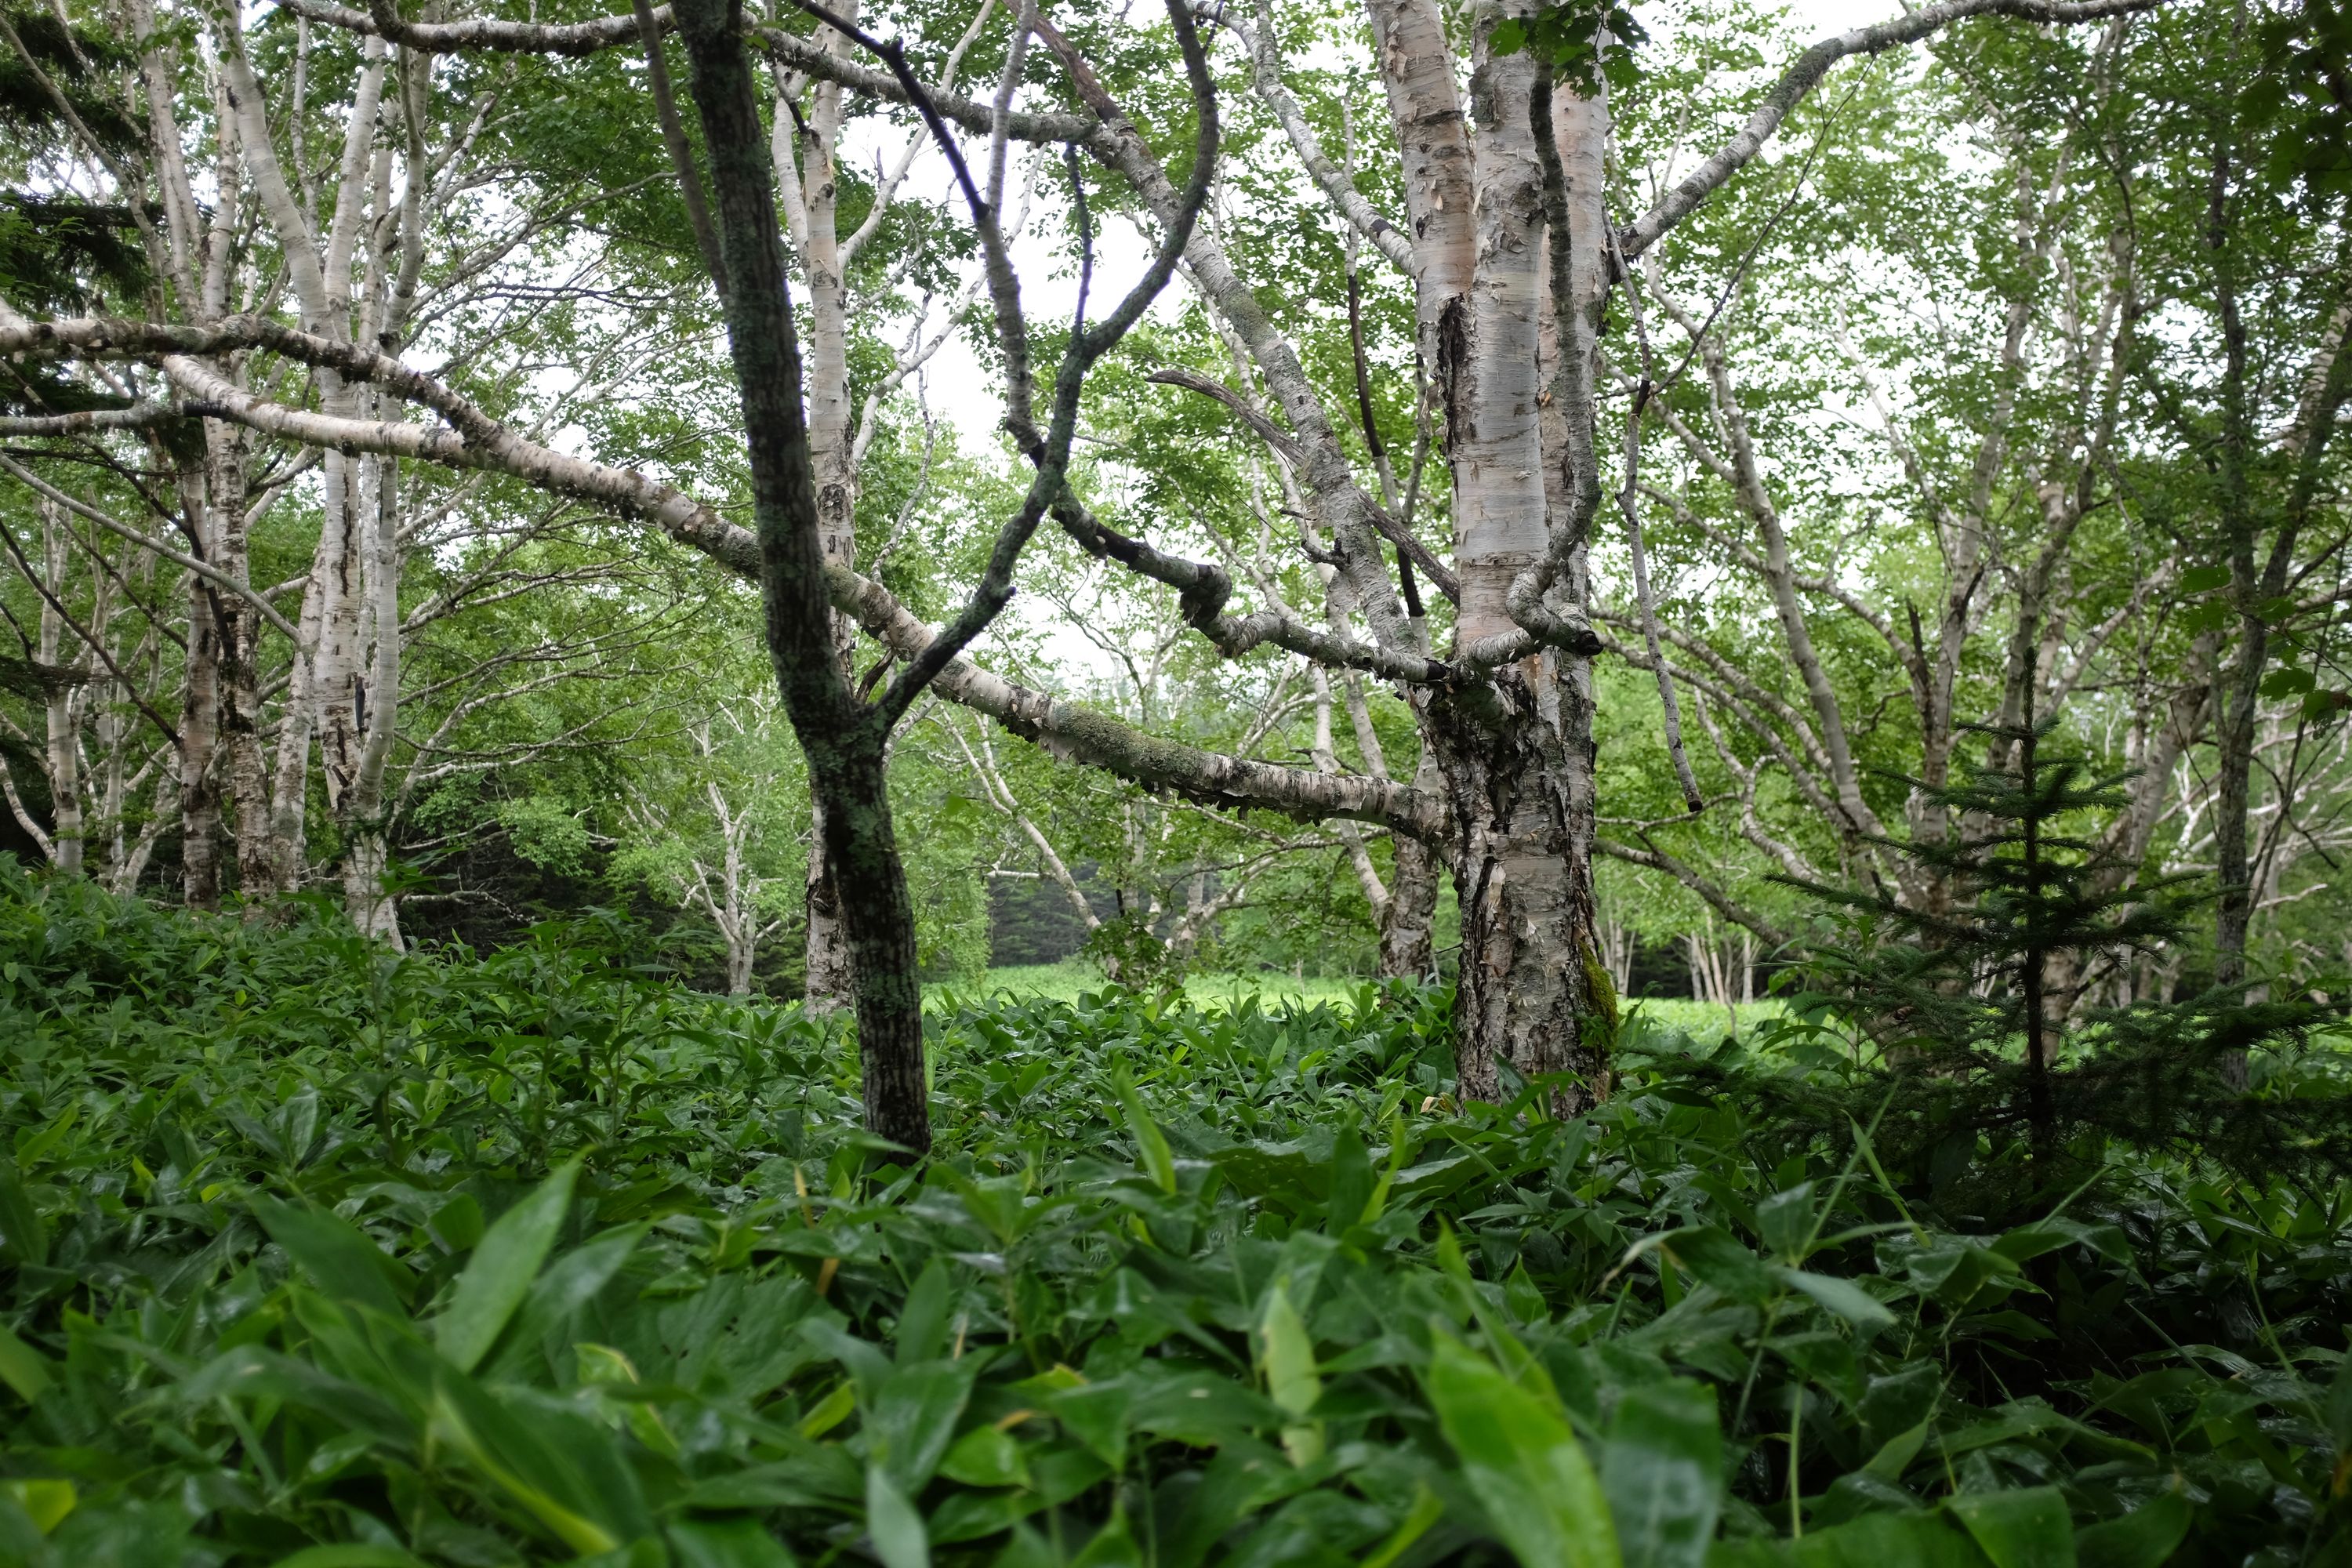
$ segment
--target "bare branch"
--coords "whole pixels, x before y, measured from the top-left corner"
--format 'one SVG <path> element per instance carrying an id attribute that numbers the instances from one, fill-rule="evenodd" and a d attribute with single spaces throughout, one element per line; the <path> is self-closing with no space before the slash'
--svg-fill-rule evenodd
<path id="1" fill-rule="evenodd" d="M 2164 0 L 1943 0 L 1895 18 L 1823 39 L 1808 48 L 1774 85 L 1740 131 L 1675 187 L 1658 205 L 1619 233 L 1618 244 L 1628 259 L 1647 249 L 1757 155 L 1793 110 L 1840 60 L 1855 54 L 1872 55 L 1923 38 L 1958 19 L 1996 14 L 2051 25 L 2102 19 L 2154 9 Z"/>

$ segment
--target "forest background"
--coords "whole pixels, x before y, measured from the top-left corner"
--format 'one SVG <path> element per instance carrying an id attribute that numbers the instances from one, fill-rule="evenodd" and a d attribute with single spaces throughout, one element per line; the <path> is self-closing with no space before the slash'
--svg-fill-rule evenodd
<path id="1" fill-rule="evenodd" d="M 1920 790 L 2003 743 L 1969 727 L 2038 713 L 2128 795 L 2098 826 L 2119 880 L 2204 878 L 2259 974 L 2305 985 L 2347 962 L 2343 444 L 2347 286 L 2328 14 L 2172 5 L 2063 29 L 1970 22 L 1847 67 L 1796 106 L 1745 176 L 1641 258 L 1613 312 L 1601 398 L 1648 447 L 1592 540 L 1599 949 L 1621 993 L 1752 998 L 1824 885 L 1891 875 L 1875 844 L 1931 829 Z M 196 906 L 334 886 L 355 921 L 392 941 L 503 945 L 544 917 L 607 910 L 710 990 L 840 994 L 802 763 L 760 644 L 756 592 L 655 531 L 499 474 L 266 440 L 262 426 L 182 423 L 158 374 L 123 363 L 59 370 L 12 369 L 0 501 L 7 541 L 0 840 L 25 860 Z M 238 311 L 331 309 L 535 438 L 721 498 L 745 494 L 724 342 L 640 55 L 596 54 L 597 94 L 527 55 L 404 54 L 316 4 L 234 19 L 167 16 L 130 8 L 10 12 L 0 288 L 14 317 L 142 312 L 167 287 Z M 1111 969 L 1344 976 L 1449 968 L 1460 931 L 1454 887 L 1397 865 L 1395 831 L 1304 811 L 1229 810 L 1055 756 L 933 695 L 895 737 L 890 769 L 927 979 L 976 984 L 991 967 L 1093 955 Z M 927 620 L 950 610 L 1024 482 L 994 415 L 982 270 L 936 150 L 908 114 L 774 61 L 777 174 L 810 347 L 819 479 L 859 571 Z M 1367 489 L 1428 541 L 1457 530 L 1412 290 L 1368 214 L 1405 201 L 1372 41 L 1347 7 L 1262 8 L 1211 29 L 1228 143 L 1204 218 L 1296 354 Z M 1244 599 L 1290 625 L 1349 615 L 1305 514 L 1298 447 L 1263 411 L 1279 393 L 1191 263 L 1086 389 L 1073 484 L 1106 527 L 1224 565 Z M 978 647 L 989 668 L 1190 747 L 1356 779 L 1412 778 L 1422 745 L 1397 689 L 1285 647 L 1188 637 L 1189 602 L 1049 529 L 1023 560 L 1014 607 Z M 1609 202 L 1638 212 L 1736 129 L 1806 38 L 1865 19 L 1685 0 L 1624 16 Z M 1013 146 L 1008 226 L 1040 321 L 1074 300 L 1078 225 L 1060 157 Z M 1072 25 L 1118 90 L 1156 105 L 1173 59 L 1168 32 L 1107 15 Z M 991 12 L 928 5 L 894 21 L 940 82 L 986 80 Z M 226 362 L 236 390 L 358 417 L 384 416 L 373 391 L 249 350 Z M 2083 1003 L 2193 992 L 2217 970 L 2212 930 L 2078 984 Z M 1094 192 L 1105 276 L 1139 271 L 1150 223 L 1118 187 Z M 844 626 L 845 653 L 871 683 L 887 663 Z"/>
<path id="2" fill-rule="evenodd" d="M 2347 402 L 2352 399 L 2352 15 L 2318 0 L 1948 0 L 1874 20 L 1702 0 L 1093 6 L 662 5 L 0 0 L 0 1568 L 419 1568 L 420 1563 L 1057 1568 L 1733 1568 L 1859 1562 L 2105 1568 L 2352 1562 L 2352 1116 L 2347 1116 Z M 1071 954 L 1061 999 L 975 994 L 1013 960 Z M 1688 989 L 1668 1027 L 1618 999 Z M 1806 991 L 1740 1016 L 1774 974 Z"/>

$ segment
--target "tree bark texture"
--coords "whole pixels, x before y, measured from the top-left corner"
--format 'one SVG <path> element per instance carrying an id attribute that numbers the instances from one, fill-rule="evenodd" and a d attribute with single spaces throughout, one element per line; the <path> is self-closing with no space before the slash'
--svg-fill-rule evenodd
<path id="1" fill-rule="evenodd" d="M 852 956 L 867 1125 L 876 1133 L 920 1154 L 930 1142 L 912 905 L 893 831 L 887 780 L 887 725 L 856 696 L 837 657 L 803 397 L 801 358 L 788 294 L 771 168 L 737 9 L 726 0 L 690 0 L 677 9 L 692 68 L 692 89 L 708 146 L 730 290 L 725 309 L 748 440 L 759 541 L 766 639 L 785 707 L 807 759 L 812 795 L 824 803 L 824 847 L 835 869 Z"/>
<path id="2" fill-rule="evenodd" d="M 1451 864 L 1461 910 L 1462 945 L 1456 999 L 1456 1069 L 1461 1094 L 1493 1100 L 1501 1089 L 1501 1062 L 1523 1075 L 1570 1074 L 1551 1097 L 1556 1110 L 1573 1115 L 1606 1096 L 1616 1022 L 1614 994 L 1595 942 L 1591 860 L 1593 821 L 1589 673 L 1582 661 L 1548 653 L 1512 668 L 1474 701 L 1433 703 L 1431 716 L 1439 763 L 1458 827 Z"/>

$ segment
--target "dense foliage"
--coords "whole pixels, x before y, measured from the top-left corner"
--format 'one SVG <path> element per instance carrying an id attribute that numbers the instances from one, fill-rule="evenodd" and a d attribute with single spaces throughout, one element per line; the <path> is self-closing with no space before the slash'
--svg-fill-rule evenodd
<path id="1" fill-rule="evenodd" d="M 1882 1081 L 1802 1029 L 1742 1058 L 1627 1026 L 1615 1094 L 1586 1118 L 1556 1121 L 1538 1084 L 1500 1108 L 1451 1101 L 1443 992 L 1367 988 L 1349 1006 L 1207 1015 L 1122 994 L 947 1012 L 934 1023 L 936 1156 L 909 1172 L 856 1131 L 855 1061 L 836 1025 L 681 990 L 583 928 L 551 929 L 498 955 L 392 953 L 327 911 L 282 929 L 167 912 L 9 870 L 0 889 L 0 1563 L 32 1564 L 773 1564 L 805 1562 L 1224 1564 L 1947 1563 L 2342 1563 L 2351 1552 L 2352 1378 L 2339 1373 L 2352 1279 L 2352 1184 L 2228 1177 L 2189 1154 L 2112 1151 L 2065 1192 L 1955 1179 L 2012 1156 L 2001 1140 L 1892 1163 L 1867 1133 Z M 2308 1092 L 2336 1059 L 2325 1039 L 2258 1075 L 2274 1096 Z M 1853 1107 L 1855 1121 L 1779 1114 L 1798 1100 Z"/>

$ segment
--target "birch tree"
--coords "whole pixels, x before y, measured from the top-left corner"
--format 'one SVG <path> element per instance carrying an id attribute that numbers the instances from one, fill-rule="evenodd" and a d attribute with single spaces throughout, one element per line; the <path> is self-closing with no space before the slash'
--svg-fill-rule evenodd
<path id="1" fill-rule="evenodd" d="M 172 409 L 334 452 L 349 561 L 389 464 L 493 471 L 638 519 L 766 585 L 779 682 L 808 756 L 835 889 L 873 893 L 870 908 L 843 903 L 877 1129 L 915 1143 L 921 1094 L 908 926 L 879 772 L 890 729 L 919 691 L 963 704 L 1059 757 L 1221 807 L 1364 823 L 1426 848 L 1451 874 L 1462 910 L 1457 1062 L 1464 1093 L 1492 1095 L 1503 1064 L 1551 1079 L 1564 1109 L 1605 1092 L 1615 1009 L 1595 934 L 1595 658 L 1614 636 L 1593 591 L 1592 552 L 1608 495 L 1637 528 L 1641 449 L 1613 405 L 1619 374 L 1635 378 L 1623 406 L 1648 413 L 1635 324 L 1667 313 L 1637 285 L 1650 255 L 1746 171 L 1839 62 L 1913 44 L 1949 29 L 2099 23 L 2151 8 L 2152 0 L 1951 0 L 1818 42 L 1759 89 L 1737 125 L 1642 202 L 1611 176 L 1617 100 L 1632 86 L 1622 13 L 1481 4 L 1458 34 L 1423 0 L 1368 0 L 1362 37 L 1387 98 L 1385 135 L 1349 120 L 1338 152 L 1286 79 L 1292 66 L 1272 7 L 1224 17 L 1221 37 L 1272 132 L 1348 244 L 1390 268 L 1412 300 L 1410 363 L 1319 374 L 1220 215 L 1194 221 L 1215 174 L 1207 58 L 1184 11 L 1160 34 L 1110 17 L 982 16 L 970 58 L 998 80 L 992 96 L 958 90 L 966 34 L 899 47 L 838 17 L 766 20 L 704 5 L 571 23 L 408 19 L 298 0 L 300 17 L 358 40 L 360 80 L 432 87 L 435 58 L 593 60 L 678 27 L 712 181 L 697 244 L 725 310 L 743 405 L 757 530 L 745 530 L 662 473 L 551 445 L 408 362 L 352 300 L 342 209 L 317 226 L 261 173 L 261 131 L 243 132 L 257 197 L 293 280 L 293 323 L 264 313 L 10 322 L 0 347 L 41 359 L 154 363 L 171 381 Z M 807 375 L 783 285 L 788 231 L 812 301 L 829 264 L 806 201 L 834 134 L 814 113 L 835 102 L 916 116 L 942 152 L 972 142 L 956 174 L 1005 384 L 1005 429 L 1034 479 L 963 607 L 934 629 L 826 541 L 840 487 L 817 466 L 834 393 Z M 1067 467 L 1085 371 L 1119 335 L 1089 329 L 1060 358 L 1051 414 L 1033 408 L 1033 362 L 1002 229 L 1013 147 L 1076 147 L 1071 201 L 1118 205 L 1159 247 L 1146 282 L 1181 267 L 1228 358 L 1171 368 L 1168 395 L 1203 399 L 1261 447 L 1286 556 L 1308 567 L 1272 593 L 1244 559 L 1188 554 L 1107 521 Z M 1419 765 L 1277 763 L 1160 736 L 990 670 L 968 652 L 1009 595 L 1021 549 L 1047 515 L 1072 544 L 1173 599 L 1184 622 L 1226 658 L 1270 649 L 1317 666 L 1345 712 L 1351 681 L 1382 684 L 1412 715 Z M 360 690 L 343 585 L 305 598 L 305 692 Z M 257 352 L 318 376 L 317 409 L 224 383 L 213 363 Z M 783 75 L 786 117 L 809 122 L 782 165 L 746 47 Z M 852 685 L 835 611 L 891 661 L 870 702 Z M 361 739 L 357 720 L 315 706 L 331 792 Z M 1834 743 L 1819 735 L 1836 809 L 1868 826 Z M 1668 646 L 1637 580 L 1630 649 Z M 685 191 L 700 189 L 683 124 L 663 138 Z M 1381 402 L 1413 410 L 1410 444 L 1379 429 Z M 1669 739 L 1683 689 L 1657 668 Z M 1177 45 L 1183 78 L 1135 68 Z M 1406 397 L 1361 395 L 1390 374 L 1413 382 Z M 357 132 L 345 139 L 352 170 L 377 167 Z M 1691 805 L 1704 805 L 1685 758 L 1677 767 Z M 1132 324 L 1134 295 L 1105 323 Z"/>

